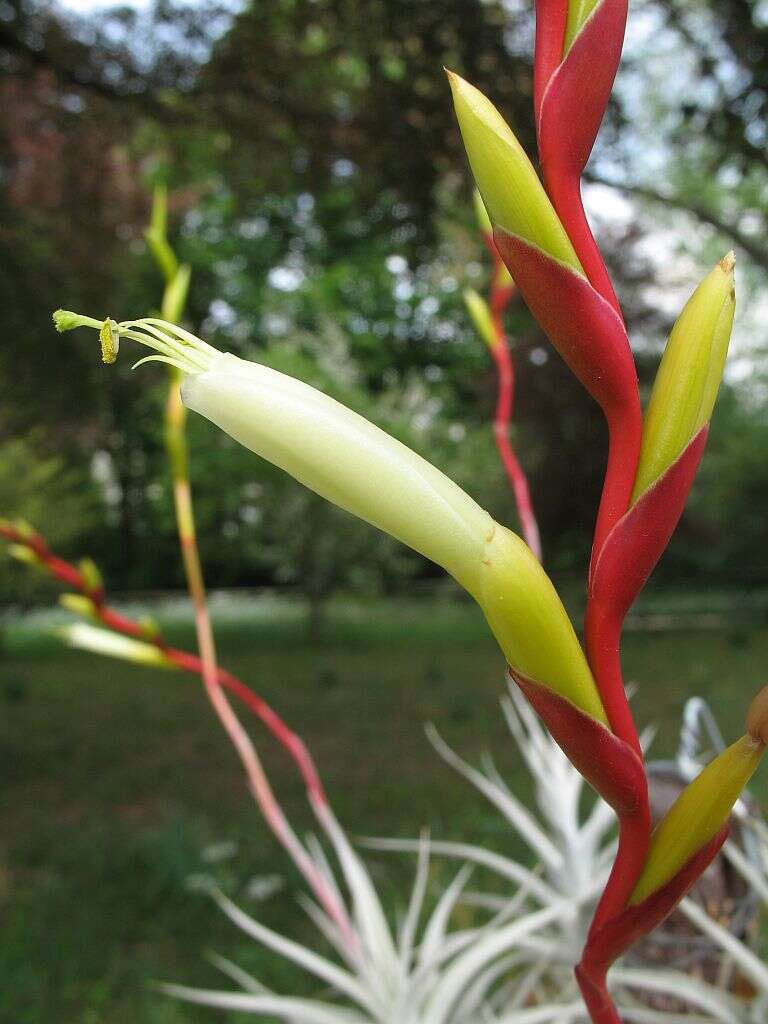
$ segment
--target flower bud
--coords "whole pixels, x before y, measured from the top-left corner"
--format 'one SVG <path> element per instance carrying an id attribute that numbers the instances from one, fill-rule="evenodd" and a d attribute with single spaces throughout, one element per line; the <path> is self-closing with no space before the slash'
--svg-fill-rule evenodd
<path id="1" fill-rule="evenodd" d="M 100 572 L 94 561 L 90 558 L 83 558 L 79 563 L 78 567 L 85 587 L 89 592 L 100 591 L 103 589 L 103 580 Z"/>
<path id="2" fill-rule="evenodd" d="M 42 561 L 38 555 L 30 548 L 24 545 L 15 543 L 9 545 L 7 549 L 8 554 L 17 561 L 30 566 L 39 567 L 43 565 Z"/>
<path id="3" fill-rule="evenodd" d="M 572 245 L 527 155 L 495 106 L 476 88 L 454 73 L 448 72 L 457 117 L 473 175 L 492 223 L 581 274 L 581 267 Z"/>
<path id="4" fill-rule="evenodd" d="M 463 294 L 465 304 L 478 333 L 491 350 L 498 344 L 498 339 L 489 307 L 483 299 L 474 289 L 466 288 Z"/>
<path id="5" fill-rule="evenodd" d="M 672 330 L 657 374 L 644 420 L 642 447 L 633 494 L 633 502 L 658 480 L 678 458 L 691 441 L 710 420 L 723 372 L 735 310 L 734 275 L 735 256 L 730 252 L 700 284 L 686 304 Z"/>
<path id="6" fill-rule="evenodd" d="M 161 649 L 153 645 L 104 629 L 85 623 L 75 623 L 60 628 L 56 634 L 70 647 L 139 664 L 168 669 L 177 668 Z"/>
<path id="7" fill-rule="evenodd" d="M 672 880 L 691 858 L 706 846 L 727 823 L 733 808 L 743 789 L 757 768 L 766 745 L 751 735 L 745 735 L 715 758 L 680 795 L 654 831 L 648 858 L 630 900 L 630 904 L 639 904 Z M 760 714 L 761 729 L 765 727 L 765 707 Z"/>
<path id="8" fill-rule="evenodd" d="M 64 593 L 59 596 L 59 604 L 65 609 L 77 615 L 87 618 L 95 618 L 96 610 L 93 600 L 81 594 L 73 593 Z"/>

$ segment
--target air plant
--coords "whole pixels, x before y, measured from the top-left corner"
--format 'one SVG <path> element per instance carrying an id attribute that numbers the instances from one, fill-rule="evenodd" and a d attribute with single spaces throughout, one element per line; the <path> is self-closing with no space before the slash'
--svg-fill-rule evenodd
<path id="1" fill-rule="evenodd" d="M 609 455 L 592 546 L 583 650 L 555 588 L 527 544 L 488 514 L 442 472 L 361 417 L 303 382 L 218 350 L 190 332 L 159 317 L 114 321 L 59 310 L 54 316 L 59 331 L 88 326 L 99 332 L 106 361 L 115 360 L 120 343 L 133 340 L 152 351 L 141 363 L 158 360 L 182 373 L 181 400 L 251 450 L 337 505 L 385 531 L 443 567 L 479 603 L 507 661 L 513 679 L 574 766 L 612 808 L 620 821 L 617 852 L 575 972 L 592 1024 L 617 1024 L 621 1020 L 606 985 L 610 966 L 672 911 L 725 843 L 732 806 L 759 763 L 768 740 L 768 690 L 758 695 L 748 711 L 745 735 L 717 756 L 684 790 L 664 818 L 652 830 L 643 753 L 621 676 L 620 641 L 623 619 L 665 549 L 679 519 L 702 456 L 725 359 L 734 312 L 734 255 L 728 254 L 699 285 L 675 323 L 643 418 L 633 357 L 614 289 L 581 207 L 580 176 L 598 131 L 619 59 L 627 14 L 625 0 L 538 0 L 534 95 L 543 183 L 503 117 L 479 90 L 450 72 L 455 109 L 471 167 L 491 223 L 496 247 L 534 317 L 606 416 Z"/>
<path id="2" fill-rule="evenodd" d="M 512 489 L 523 538 L 540 561 L 542 557 L 540 536 L 531 498 L 527 477 L 516 455 L 509 436 L 515 385 L 514 367 L 503 319 L 504 313 L 516 291 L 514 283 L 493 242 L 492 227 L 479 192 L 475 191 L 474 198 L 477 221 L 485 244 L 491 256 L 492 268 L 488 302 L 470 287 L 464 291 L 465 304 L 479 335 L 488 347 L 496 367 L 497 385 L 497 401 L 493 426 L 495 440 L 501 461 Z"/>
<path id="3" fill-rule="evenodd" d="M 535 863 L 531 868 L 499 850 L 462 842 L 432 839 L 432 853 L 466 862 L 493 874 L 503 886 L 513 885 L 512 895 L 495 892 L 467 892 L 463 900 L 497 915 L 512 903 L 521 915 L 565 902 L 570 909 L 548 925 L 520 939 L 516 949 L 516 963 L 501 986 L 488 994 L 490 1020 L 512 1024 L 535 1021 L 580 1024 L 588 1019 L 569 967 L 584 943 L 590 918 L 607 879 L 616 848 L 612 810 L 599 796 L 587 812 L 583 811 L 584 781 L 512 683 L 501 701 L 503 716 L 533 783 L 534 812 L 523 805 L 487 755 L 481 769 L 469 765 L 447 745 L 433 725 L 427 728 L 427 736 L 440 757 L 499 810 L 515 837 L 523 841 Z M 679 908 L 700 937 L 709 941 L 722 959 L 716 984 L 706 982 L 679 969 L 637 963 L 637 957 L 615 968 L 616 998 L 624 1019 L 668 1024 L 674 1020 L 712 1024 L 757 1024 L 764 1021 L 768 1000 L 768 971 L 748 943 L 708 913 L 699 900 L 686 896 Z M 741 798 L 733 809 L 742 833 L 725 844 L 721 853 L 763 905 L 768 907 L 768 828 Z M 726 748 L 709 709 L 698 697 L 686 704 L 675 766 L 683 777 L 694 779 L 708 757 L 719 754 Z M 372 839 L 365 844 L 377 850 L 418 851 L 418 840 Z M 680 1015 L 654 1010 L 648 997 L 673 999 L 687 1008 Z M 755 994 L 745 1000 L 729 990 L 736 971 L 751 984 Z M 643 749 L 649 745 L 653 734 L 649 729 L 643 738 Z"/>

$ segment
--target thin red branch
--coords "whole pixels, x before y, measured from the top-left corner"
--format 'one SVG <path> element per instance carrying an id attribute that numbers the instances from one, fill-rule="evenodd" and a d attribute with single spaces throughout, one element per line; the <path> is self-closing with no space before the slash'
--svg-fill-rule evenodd
<path id="1" fill-rule="evenodd" d="M 201 658 L 189 652 L 170 646 L 160 634 L 150 636 L 145 626 L 119 613 L 107 603 L 103 589 L 92 589 L 76 566 L 60 558 L 50 551 L 43 537 L 36 532 L 30 533 L 11 524 L 1 523 L 0 536 L 8 541 L 25 547 L 34 553 L 43 569 L 68 588 L 90 599 L 93 603 L 94 616 L 108 629 L 134 639 L 139 639 L 154 646 L 163 653 L 168 660 L 184 671 L 201 676 L 203 669 Z M 302 739 L 288 726 L 277 712 L 245 683 L 233 674 L 219 667 L 216 672 L 219 684 L 232 693 L 257 716 L 291 757 L 304 780 L 309 795 L 314 802 L 327 803 L 327 797 L 312 757 Z"/>
<path id="2" fill-rule="evenodd" d="M 540 533 L 534 511 L 527 477 L 516 455 L 510 439 L 510 427 L 513 407 L 515 378 L 514 367 L 507 337 L 503 324 L 503 314 L 517 290 L 514 284 L 508 277 L 504 281 L 505 267 L 490 233 L 483 232 L 483 238 L 493 260 L 493 269 L 489 299 L 495 337 L 491 351 L 497 371 L 497 402 L 493 426 L 496 445 L 503 466 L 511 486 L 524 539 L 538 560 L 542 560 Z"/>

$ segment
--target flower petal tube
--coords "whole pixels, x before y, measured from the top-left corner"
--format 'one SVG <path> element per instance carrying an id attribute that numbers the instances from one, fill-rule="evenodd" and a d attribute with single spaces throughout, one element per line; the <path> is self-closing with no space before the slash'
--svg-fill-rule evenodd
<path id="1" fill-rule="evenodd" d="M 171 363 L 183 372 L 182 397 L 186 406 L 205 417 L 247 448 L 283 470 L 327 500 L 379 528 L 445 568 L 477 600 L 512 670 L 556 693 L 591 718 L 605 725 L 607 718 L 593 678 L 569 618 L 548 576 L 522 539 L 498 523 L 441 471 L 379 428 L 319 390 L 274 369 L 221 352 L 176 325 L 154 318 L 110 324 L 117 337 L 141 343 L 157 353 L 147 358 Z M 101 331 L 103 322 L 59 310 L 53 317 L 60 330 L 84 325 Z"/>

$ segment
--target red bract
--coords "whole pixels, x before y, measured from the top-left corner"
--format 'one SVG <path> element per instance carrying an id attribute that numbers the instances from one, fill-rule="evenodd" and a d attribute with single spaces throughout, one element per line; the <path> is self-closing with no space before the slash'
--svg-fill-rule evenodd
<path id="1" fill-rule="evenodd" d="M 585 627 L 585 638 L 588 657 L 598 682 L 607 715 L 613 729 L 629 739 L 635 732 L 624 689 L 619 652 L 621 632 L 625 616 L 667 546 L 682 513 L 705 447 L 708 429 L 704 428 L 693 439 L 680 457 L 654 485 L 646 491 L 613 528 L 601 548 L 590 577 Z"/>
<path id="2" fill-rule="evenodd" d="M 639 455 L 642 432 L 642 420 L 635 364 L 623 322 L 614 309 L 586 279 L 522 240 L 497 227 L 493 235 L 498 249 L 532 313 L 555 347 L 590 394 L 600 405 L 606 417 L 609 433 L 608 463 L 593 545 L 593 563 L 606 537 L 627 510 L 630 501 Z"/>
<path id="3" fill-rule="evenodd" d="M 580 188 L 580 176 L 589 157 L 605 111 L 620 58 L 627 16 L 627 0 L 600 0 L 563 57 L 564 41 L 568 9 L 567 0 L 538 0 L 534 80 L 534 96 L 539 152 L 545 187 L 590 281 L 620 315 L 620 307 L 604 263 L 584 213 Z"/>
<path id="4" fill-rule="evenodd" d="M 642 495 L 615 526 L 607 538 L 593 567 L 590 583 L 590 597 L 594 603 L 607 608 L 621 621 L 637 597 L 667 546 L 679 521 L 705 449 L 708 433 L 708 425 L 700 430 L 669 469 Z"/>
<path id="5" fill-rule="evenodd" d="M 510 669 L 510 674 L 569 759 L 588 782 L 619 815 L 635 813 L 642 800 L 642 792 L 645 787 L 645 774 L 642 761 L 631 748 L 603 725 L 548 688 Z"/>

